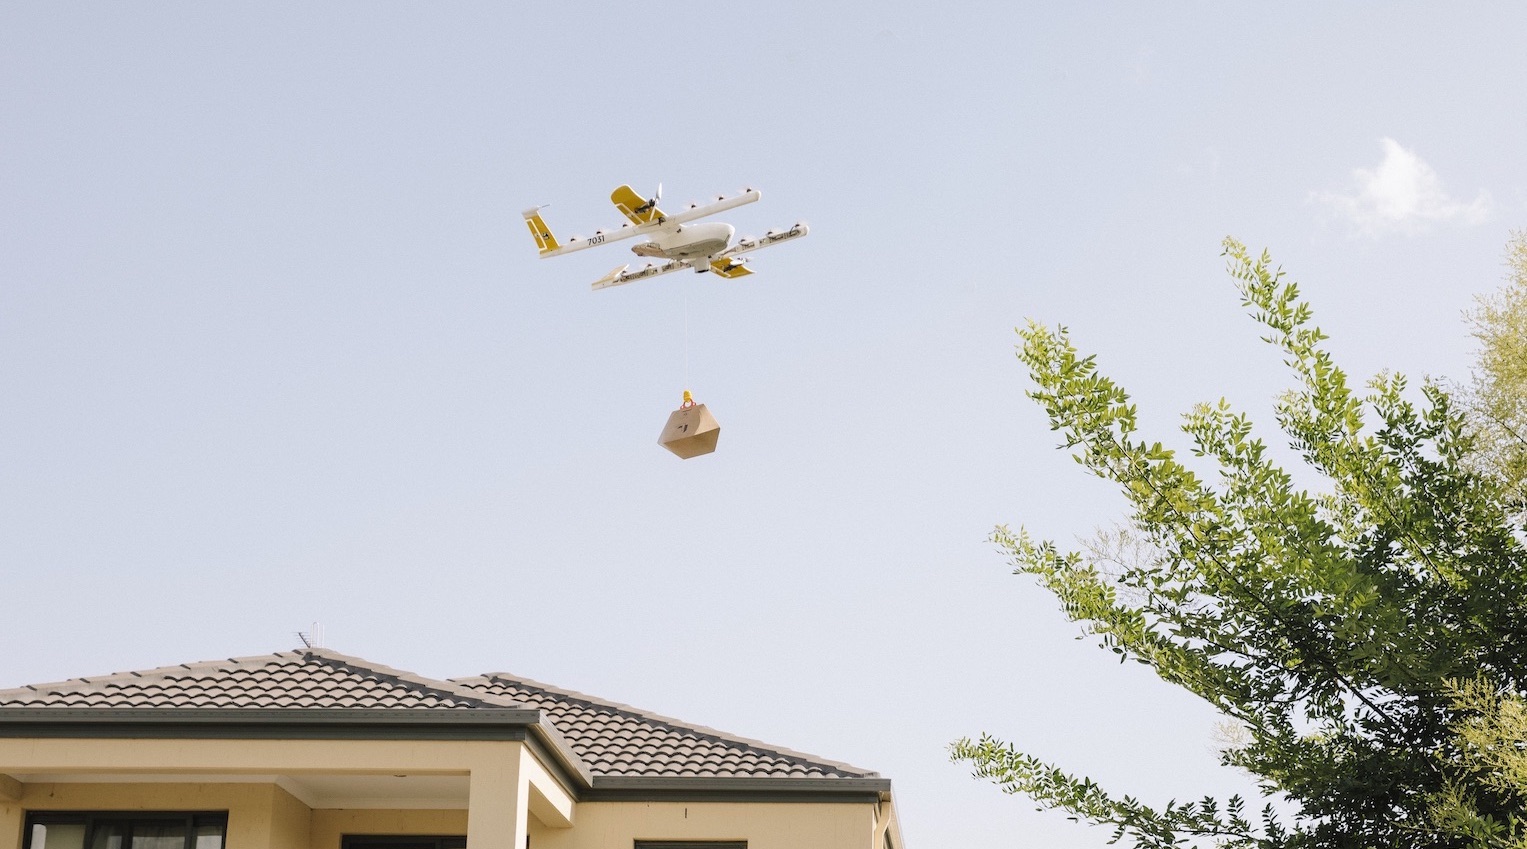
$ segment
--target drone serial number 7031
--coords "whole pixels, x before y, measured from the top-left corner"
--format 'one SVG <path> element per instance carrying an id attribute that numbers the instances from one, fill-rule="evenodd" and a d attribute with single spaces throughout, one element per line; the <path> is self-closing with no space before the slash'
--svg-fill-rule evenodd
<path id="1" fill-rule="evenodd" d="M 700 273 L 708 272 L 730 279 L 753 273 L 744 264 L 744 254 L 808 235 L 808 228 L 800 222 L 785 230 L 771 230 L 761 237 L 745 237 L 732 245 L 735 228 L 721 222 L 689 223 L 760 199 L 761 193 L 750 188 L 733 197 L 722 196 L 704 205 L 692 204 L 681 212 L 670 214 L 658 209 L 662 188 L 660 183 L 656 195 L 646 200 L 626 184 L 612 191 L 611 201 L 630 221 L 611 231 L 599 230 L 587 238 L 575 236 L 563 243 L 554 236 L 539 212 L 545 206 L 528 209 L 522 212 L 543 259 L 641 235 L 650 239 L 631 248 L 636 255 L 669 260 L 662 264 L 650 263 L 632 272 L 628 264 L 616 268 L 592 284 L 595 290 L 626 284 L 638 280 L 688 268 Z"/>

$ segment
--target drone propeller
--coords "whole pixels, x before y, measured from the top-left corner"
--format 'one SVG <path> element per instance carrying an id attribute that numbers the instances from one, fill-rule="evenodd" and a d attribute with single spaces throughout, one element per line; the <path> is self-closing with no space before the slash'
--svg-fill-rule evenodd
<path id="1" fill-rule="evenodd" d="M 662 185 L 660 182 L 657 187 L 657 191 L 655 195 L 641 204 L 632 211 L 639 215 L 656 209 L 662 195 Z"/>

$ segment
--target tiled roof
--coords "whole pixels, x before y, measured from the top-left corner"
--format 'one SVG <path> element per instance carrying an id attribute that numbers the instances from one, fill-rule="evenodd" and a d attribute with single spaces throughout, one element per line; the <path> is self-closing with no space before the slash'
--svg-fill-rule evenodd
<path id="1" fill-rule="evenodd" d="M 0 691 L 0 707 L 61 708 L 235 708 L 242 709 L 327 708 L 386 709 L 520 707 L 446 682 L 434 681 L 323 650 L 299 650 L 268 655 L 203 662 L 87 678 Z"/>
<path id="2" fill-rule="evenodd" d="M 541 710 L 595 776 L 650 777 L 863 778 L 879 778 L 876 773 L 645 712 L 638 709 L 500 673 L 469 679 L 454 679 L 455 684 Z"/>
<path id="3" fill-rule="evenodd" d="M 674 779 L 678 778 L 850 779 L 879 778 L 877 773 L 645 712 L 635 708 L 500 673 L 450 681 L 433 680 L 321 649 L 304 649 L 267 655 L 195 663 L 0 690 L 0 708 L 151 709 L 513 709 L 539 710 L 556 740 L 596 778 Z"/>

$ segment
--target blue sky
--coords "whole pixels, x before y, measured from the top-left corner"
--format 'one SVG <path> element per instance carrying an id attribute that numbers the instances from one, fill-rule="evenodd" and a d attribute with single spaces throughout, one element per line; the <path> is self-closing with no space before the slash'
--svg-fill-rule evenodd
<path id="1" fill-rule="evenodd" d="M 950 739 L 987 730 L 1148 801 L 1247 789 L 1215 761 L 1212 712 L 1132 665 L 1118 667 L 985 541 L 998 522 L 1068 542 L 1118 520 L 1121 500 L 1057 450 L 1012 354 L 1013 328 L 1029 317 L 1065 325 L 1140 402 L 1144 428 L 1181 447 L 1176 417 L 1195 402 L 1225 397 L 1263 422 L 1287 378 L 1240 308 L 1218 252 L 1225 234 L 1270 250 L 1306 290 L 1348 371 L 1466 376 L 1472 348 L 1459 313 L 1500 282 L 1506 236 L 1527 224 L 1527 57 L 1521 6 L 1333 3 L 1280 9 L 1208 4 L 593 4 L 535 12 L 493 4 L 7 4 L 0 8 L 0 558 L 9 606 L 0 621 L 0 686 L 288 648 L 317 620 L 331 648 L 437 677 L 506 670 L 879 770 L 894 779 L 911 845 L 1098 847 L 1107 838 L 973 780 L 943 754 Z M 623 244 L 540 262 L 517 213 L 541 202 L 559 234 L 615 224 L 610 189 L 661 183 L 675 204 L 756 186 L 764 200 L 723 216 L 743 234 L 807 220 L 812 236 L 759 254 L 741 282 L 677 274 L 594 294 L 587 284 L 630 257 Z M 654 444 L 686 384 L 723 424 L 717 453 L 681 462 Z"/>

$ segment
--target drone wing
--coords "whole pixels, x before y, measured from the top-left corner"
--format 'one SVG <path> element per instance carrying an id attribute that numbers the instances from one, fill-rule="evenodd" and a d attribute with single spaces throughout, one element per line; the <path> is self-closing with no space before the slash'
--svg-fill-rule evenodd
<path id="1" fill-rule="evenodd" d="M 612 192 L 611 201 L 633 225 L 639 228 L 670 227 L 709 216 L 759 200 L 762 196 L 758 190 L 748 189 L 733 197 L 719 196 L 715 201 L 704 204 L 692 204 L 676 213 L 666 213 L 656 206 L 657 199 L 646 200 L 628 185 L 622 185 Z"/>
<path id="2" fill-rule="evenodd" d="M 674 260 L 660 265 L 650 263 L 635 271 L 628 271 L 630 265 L 622 265 L 616 268 L 592 284 L 593 290 L 598 290 L 622 285 L 639 280 L 693 267 L 688 260 Z"/>
<path id="3" fill-rule="evenodd" d="M 730 258 L 746 254 L 787 241 L 803 237 L 809 234 L 809 228 L 803 223 L 798 222 L 787 229 L 781 230 L 770 230 L 761 237 L 745 237 L 735 245 L 718 255 L 721 258 Z"/>
<path id="4" fill-rule="evenodd" d="M 736 257 L 808 235 L 809 229 L 804 223 L 798 223 L 787 229 L 767 232 L 763 237 L 744 239 L 736 245 L 716 256 L 705 270 L 727 279 L 734 279 L 754 273 Z M 592 284 L 594 290 L 609 288 L 676 271 L 695 268 L 694 262 L 690 260 L 674 260 L 661 264 L 649 264 L 632 272 L 629 265 L 619 266 Z"/>
<path id="5" fill-rule="evenodd" d="M 659 223 L 667 225 L 676 225 L 703 218 L 744 205 L 758 201 L 761 197 L 759 190 L 747 189 L 738 195 L 730 197 L 718 196 L 715 201 L 704 204 L 692 204 L 678 212 L 666 215 Z"/>
<path id="6" fill-rule="evenodd" d="M 626 284 L 634 281 L 682 270 L 695 268 L 695 262 L 690 260 L 674 260 L 663 264 L 648 264 L 634 271 L 629 271 L 630 265 L 619 266 L 592 284 L 593 289 L 598 290 Z M 707 270 L 726 279 L 735 279 L 754 273 L 740 261 L 730 258 L 719 258 L 709 262 Z"/>

